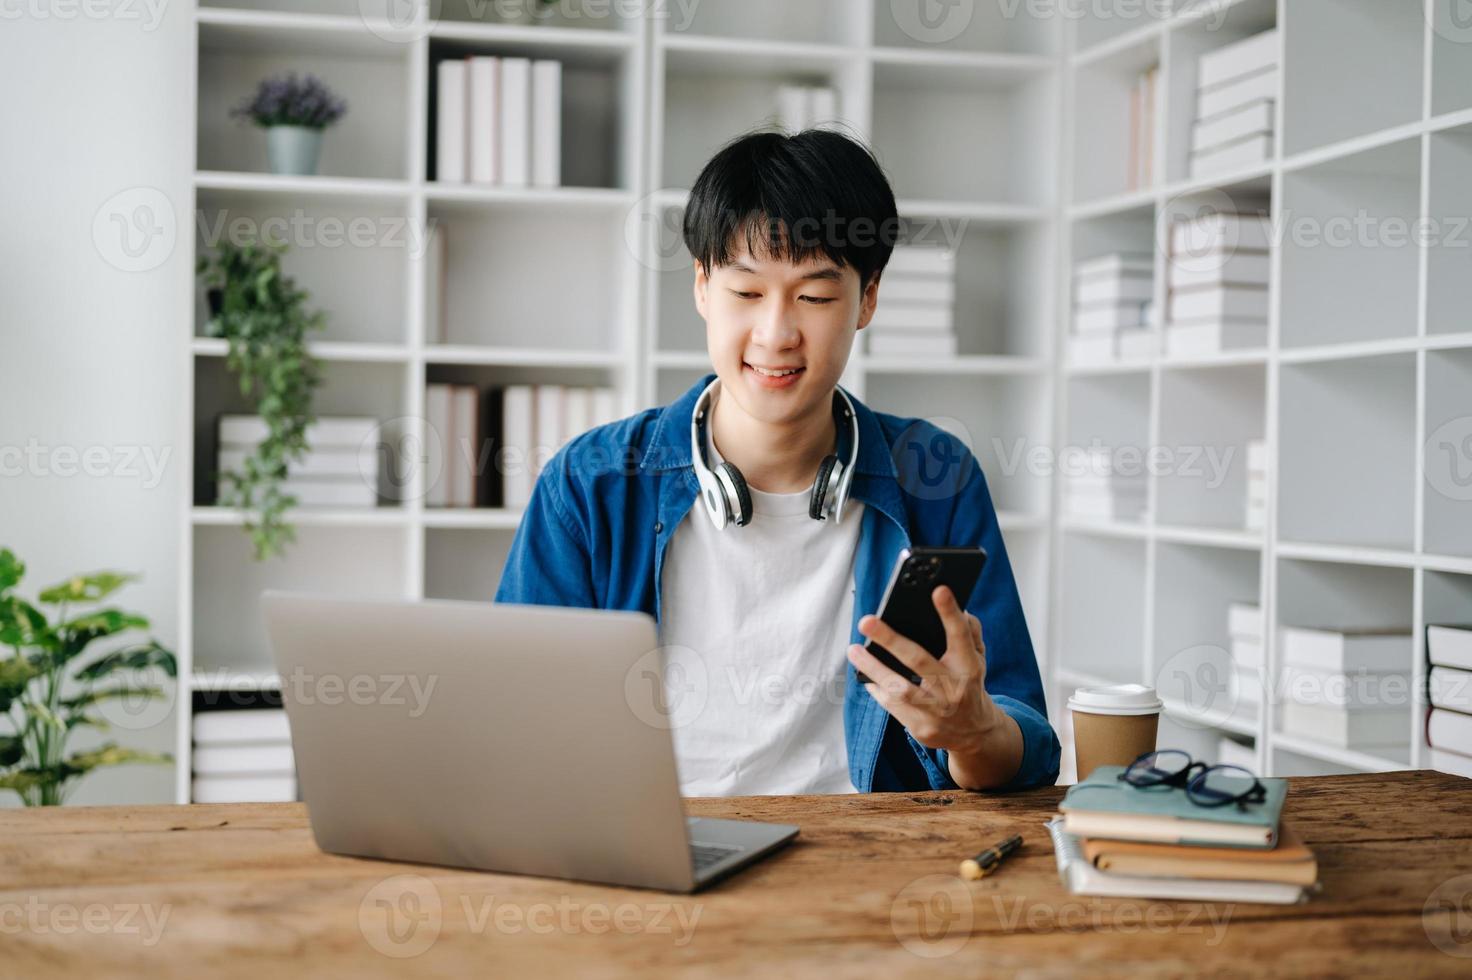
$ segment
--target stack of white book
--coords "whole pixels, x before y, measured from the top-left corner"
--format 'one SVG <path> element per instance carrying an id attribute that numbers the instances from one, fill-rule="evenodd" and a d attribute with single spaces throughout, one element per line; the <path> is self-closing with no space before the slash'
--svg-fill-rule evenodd
<path id="1" fill-rule="evenodd" d="M 1278 85 L 1279 42 L 1276 28 L 1222 47 L 1199 57 L 1196 119 L 1192 131 L 1190 173 L 1192 178 L 1231 172 L 1267 163 L 1273 155 L 1274 111 Z"/>
<path id="2" fill-rule="evenodd" d="M 1413 648 L 1411 630 L 1404 628 L 1357 630 L 1341 630 L 1283 627 L 1280 633 L 1282 669 L 1281 673 L 1282 732 L 1334 747 L 1368 751 L 1404 751 L 1410 741 L 1410 669 Z"/>
<path id="3" fill-rule="evenodd" d="M 1427 730 L 1431 768 L 1472 778 L 1472 626 L 1428 625 L 1426 635 L 1429 670 L 1428 681 L 1431 709 Z"/>
<path id="4" fill-rule="evenodd" d="M 871 354 L 955 355 L 957 351 L 954 317 L 956 256 L 952 249 L 936 246 L 908 244 L 896 246 L 884 271 L 876 310 L 865 332 L 868 336 L 868 349 Z"/>
<path id="5" fill-rule="evenodd" d="M 1236 712 L 1254 717 L 1262 704 L 1264 663 L 1263 641 L 1265 626 L 1261 607 L 1251 603 L 1233 602 L 1228 606 L 1228 631 L 1231 645 L 1232 673 L 1228 683 L 1231 700 Z"/>
<path id="6" fill-rule="evenodd" d="M 287 716 L 283 708 L 260 707 L 256 708 L 197 711 L 193 718 L 192 785 L 191 799 L 197 803 L 278 802 L 294 801 L 297 796 L 297 783 Z"/>
<path id="7" fill-rule="evenodd" d="M 1246 448 L 1247 478 L 1245 522 L 1246 529 L 1252 531 L 1263 531 L 1266 525 L 1268 482 L 1267 476 L 1268 456 L 1266 440 L 1254 439 L 1248 442 Z"/>
<path id="8" fill-rule="evenodd" d="M 1090 364 L 1150 357 L 1153 352 L 1153 258 L 1147 254 L 1113 253 L 1074 264 L 1073 274 L 1074 307 L 1069 348 L 1070 360 L 1076 364 Z"/>
<path id="9" fill-rule="evenodd" d="M 590 429 L 619 420 L 616 392 L 611 387 L 584 388 L 550 384 L 536 385 L 511 385 L 492 393 L 489 431 L 500 434 L 494 457 L 494 471 L 499 477 L 501 507 L 522 508 L 528 504 L 537 478 L 555 453 L 576 436 Z"/>
<path id="10" fill-rule="evenodd" d="M 440 183 L 552 187 L 560 185 L 562 64 L 557 61 L 511 57 L 479 56 L 460 60 L 442 60 L 437 67 L 436 163 L 435 178 Z"/>
<path id="11" fill-rule="evenodd" d="M 1118 472 L 1111 449 L 1103 447 L 1094 447 L 1083 451 L 1082 464 L 1065 471 L 1065 509 L 1068 516 L 1088 520 L 1140 520 L 1146 508 L 1146 488 L 1144 471 L 1126 474 Z"/>
<path id="12" fill-rule="evenodd" d="M 431 507 L 474 507 L 478 505 L 477 476 L 486 470 L 480 392 L 476 385 L 431 383 L 426 386 L 426 426 L 425 505 Z"/>
<path id="13" fill-rule="evenodd" d="M 322 417 L 309 424 L 305 434 L 307 450 L 302 459 L 289 463 L 287 479 L 282 484 L 283 491 L 296 498 L 299 507 L 373 507 L 378 503 L 379 423 L 372 417 Z M 219 418 L 217 461 L 223 491 L 236 475 L 244 473 L 245 463 L 269 433 L 266 422 L 259 416 L 223 415 Z"/>
<path id="14" fill-rule="evenodd" d="M 1127 167 L 1127 191 L 1150 187 L 1153 181 L 1154 140 L 1159 70 L 1158 65 L 1145 70 L 1137 77 L 1131 88 L 1129 112 L 1129 124 L 1130 128 Z"/>
<path id="15" fill-rule="evenodd" d="M 809 128 L 831 126 L 839 120 L 837 93 L 835 89 L 828 87 L 781 85 L 777 91 L 775 113 L 777 126 L 788 133 L 796 133 Z"/>
<path id="16" fill-rule="evenodd" d="M 1167 305 L 1166 352 L 1173 356 L 1197 356 L 1229 350 L 1265 346 L 1267 339 L 1271 229 L 1267 214 L 1215 212 L 1175 222 L 1170 231 L 1171 253 L 1167 268 Z"/>

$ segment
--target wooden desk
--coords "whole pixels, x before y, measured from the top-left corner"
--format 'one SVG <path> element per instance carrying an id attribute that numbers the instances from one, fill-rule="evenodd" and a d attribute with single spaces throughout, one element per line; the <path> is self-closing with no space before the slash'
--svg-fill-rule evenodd
<path id="1" fill-rule="evenodd" d="M 1060 788 L 1002 797 L 953 792 L 830 797 L 757 797 L 690 801 L 692 813 L 797 823 L 803 830 L 795 845 L 704 893 L 688 896 L 335 857 L 317 851 L 301 804 L 0 810 L 0 975 L 20 977 L 144 975 L 151 977 L 416 976 L 452 977 L 648 976 L 681 970 L 712 976 L 884 977 L 1031 971 L 1173 976 L 1210 968 L 1245 975 L 1284 973 L 1472 974 L 1472 934 L 1452 937 L 1450 912 L 1422 914 L 1434 891 L 1472 915 L 1472 781 L 1424 772 L 1293 779 L 1286 813 L 1319 857 L 1323 894 L 1297 908 L 1070 897 L 1060 886 L 1042 823 L 1061 796 Z M 971 884 L 954 877 L 959 858 L 1014 832 L 1028 843 L 996 876 Z"/>

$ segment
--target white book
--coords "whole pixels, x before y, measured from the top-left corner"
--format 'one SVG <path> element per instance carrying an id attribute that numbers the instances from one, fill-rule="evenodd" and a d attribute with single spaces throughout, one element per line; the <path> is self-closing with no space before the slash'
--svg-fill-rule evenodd
<path id="1" fill-rule="evenodd" d="M 896 273 L 931 275 L 953 275 L 957 265 L 954 250 L 934 245 L 899 245 L 894 248 L 885 269 L 885 274 Z"/>
<path id="2" fill-rule="evenodd" d="M 558 187 L 561 183 L 561 129 L 562 63 L 556 60 L 540 59 L 531 63 L 531 184 L 536 187 Z"/>
<path id="3" fill-rule="evenodd" d="M 330 449 L 310 450 L 299 460 L 292 461 L 288 466 L 288 479 L 340 478 L 372 480 L 376 484 L 378 457 L 375 446 L 365 446 L 359 449 Z M 244 470 L 246 459 L 254 453 L 254 447 L 223 445 L 218 455 L 218 468 L 222 471 L 240 473 Z"/>
<path id="4" fill-rule="evenodd" d="M 1303 887 L 1285 883 L 1123 875 L 1100 870 L 1087 860 L 1079 843 L 1079 837 L 1066 829 L 1078 823 L 1073 813 L 1063 817 L 1056 817 L 1045 824 L 1054 845 L 1056 862 L 1061 882 L 1070 894 L 1106 897 L 1124 897 L 1213 902 L 1248 902 L 1270 904 L 1294 904 L 1304 901 L 1306 893 Z"/>
<path id="5" fill-rule="evenodd" d="M 1127 360 L 1147 359 L 1154 355 L 1156 347 L 1156 335 L 1153 331 L 1146 329 L 1122 330 L 1117 336 L 1117 353 L 1120 360 Z"/>
<path id="6" fill-rule="evenodd" d="M 1372 711 L 1395 708 L 1404 709 L 1412 700 L 1410 672 L 1326 671 L 1285 664 L 1279 674 L 1281 699 L 1301 704 Z"/>
<path id="7" fill-rule="evenodd" d="M 1245 529 L 1251 531 L 1264 531 L 1266 527 L 1266 509 L 1264 505 L 1259 505 L 1249 502 L 1244 520 Z"/>
<path id="8" fill-rule="evenodd" d="M 564 401 L 563 423 L 565 428 L 563 442 L 567 442 L 586 431 L 592 427 L 592 389 L 580 387 L 570 387 L 565 390 Z"/>
<path id="9" fill-rule="evenodd" d="M 538 475 L 561 446 L 564 432 L 563 413 L 564 385 L 542 384 L 535 386 L 534 420 L 535 432 L 533 459 L 534 474 Z"/>
<path id="10" fill-rule="evenodd" d="M 898 329 L 912 328 L 934 330 L 949 330 L 953 328 L 952 310 L 948 307 L 898 302 L 879 302 L 870 323 L 871 327 Z"/>
<path id="11" fill-rule="evenodd" d="M 1274 100 L 1263 99 L 1195 123 L 1192 129 L 1191 152 L 1202 153 L 1247 137 L 1273 133 L 1274 123 Z"/>
<path id="12" fill-rule="evenodd" d="M 452 479 L 451 475 L 453 438 L 451 385 L 432 382 L 426 386 L 425 422 L 427 429 L 425 436 L 426 447 L 424 500 L 427 507 L 450 507 Z"/>
<path id="13" fill-rule="evenodd" d="M 1252 747 L 1244 745 L 1230 738 L 1223 737 L 1217 742 L 1216 760 L 1219 764 L 1228 765 L 1234 765 L 1253 771 L 1257 771 L 1256 753 Z"/>
<path id="14" fill-rule="evenodd" d="M 479 184 L 497 184 L 500 178 L 499 127 L 499 58 L 492 56 L 478 56 L 468 58 L 469 180 Z"/>
<path id="15" fill-rule="evenodd" d="M 1404 748 L 1410 741 L 1410 713 L 1406 706 L 1372 710 L 1286 701 L 1282 706 L 1282 732 L 1343 749 L 1367 750 Z"/>
<path id="16" fill-rule="evenodd" d="M 816 87 L 810 91 L 808 112 L 811 126 L 832 128 L 838 121 L 837 91 L 830 87 Z"/>
<path id="17" fill-rule="evenodd" d="M 1169 324 L 1165 331 L 1165 345 L 1167 354 L 1172 357 L 1187 357 L 1207 355 L 1229 350 L 1253 348 L 1265 345 L 1267 337 L 1266 323 L 1252 321 L 1217 321 L 1205 323 Z"/>
<path id="18" fill-rule="evenodd" d="M 525 187 L 530 183 L 531 157 L 531 63 L 529 58 L 503 57 L 501 61 L 500 110 L 501 183 L 506 186 Z"/>
<path id="19" fill-rule="evenodd" d="M 297 480 L 289 478 L 281 484 L 282 491 L 296 499 L 297 507 L 341 507 L 368 508 L 376 506 L 378 501 L 376 484 L 370 484 L 366 479 L 344 480 L 337 478 L 330 480 Z"/>
<path id="20" fill-rule="evenodd" d="M 1197 80 L 1199 89 L 1209 89 L 1276 66 L 1279 61 L 1279 43 L 1277 29 L 1270 29 L 1202 54 L 1197 61 Z"/>
<path id="21" fill-rule="evenodd" d="M 1465 755 L 1431 747 L 1428 760 L 1430 768 L 1446 773 L 1472 779 L 1472 756 Z"/>
<path id="22" fill-rule="evenodd" d="M 1148 275 L 1130 275 L 1114 277 L 1098 276 L 1087 278 L 1076 285 L 1074 298 L 1076 305 L 1112 304 L 1131 303 L 1142 304 L 1151 300 L 1153 295 L 1153 278 Z"/>
<path id="23" fill-rule="evenodd" d="M 775 114 L 778 128 L 788 133 L 794 134 L 808 128 L 810 124 L 811 89 L 805 86 L 795 85 L 780 85 L 777 90 Z"/>
<path id="24" fill-rule="evenodd" d="M 1268 286 L 1271 272 L 1271 254 L 1264 251 L 1250 251 L 1233 248 L 1229 250 L 1215 249 L 1200 253 L 1173 255 L 1167 266 L 1167 285 L 1171 290 L 1205 286 L 1244 285 Z"/>
<path id="25" fill-rule="evenodd" d="M 594 389 L 592 395 L 592 426 L 599 426 L 609 424 L 619 420 L 616 390 L 610 387 L 600 387 Z"/>
<path id="26" fill-rule="evenodd" d="M 1076 308 L 1073 314 L 1073 328 L 1076 333 L 1110 332 L 1145 326 L 1143 304 L 1139 302 L 1127 302 L 1123 303 L 1113 303 Z"/>
<path id="27" fill-rule="evenodd" d="M 1262 608 L 1255 603 L 1231 602 L 1228 606 L 1228 634 L 1234 639 L 1238 638 L 1260 644 L 1265 634 L 1265 624 Z"/>
<path id="28" fill-rule="evenodd" d="M 447 342 L 446 324 L 447 254 L 447 226 L 436 221 L 430 227 L 425 247 L 426 282 L 425 299 L 425 342 L 429 344 L 442 344 Z"/>
<path id="29" fill-rule="evenodd" d="M 210 745 L 266 742 L 271 743 L 290 742 L 290 727 L 285 710 L 280 708 L 200 710 L 192 716 L 192 738 L 195 745 Z"/>
<path id="30" fill-rule="evenodd" d="M 1171 228 L 1171 263 L 1177 262 L 1179 256 L 1208 254 L 1225 250 L 1267 252 L 1271 245 L 1271 223 L 1267 214 L 1243 214 L 1228 212 L 1214 212 L 1197 218 L 1175 221 Z"/>
<path id="31" fill-rule="evenodd" d="M 304 436 L 308 450 L 343 448 L 356 451 L 378 431 L 379 422 L 373 417 L 319 417 L 307 426 Z M 240 447 L 256 447 L 268 436 L 268 429 L 262 417 L 243 415 L 222 415 L 219 420 L 218 433 L 220 443 Z"/>
<path id="32" fill-rule="evenodd" d="M 1277 99 L 1279 75 L 1278 67 L 1270 67 L 1254 74 L 1204 90 L 1197 90 L 1196 119 L 1206 119 L 1262 99 Z"/>
<path id="33" fill-rule="evenodd" d="M 1427 641 L 1428 657 L 1431 663 L 1437 665 L 1472 670 L 1472 628 L 1447 625 L 1427 625 Z"/>
<path id="34" fill-rule="evenodd" d="M 1098 334 L 1074 335 L 1067 338 L 1069 360 L 1072 364 L 1082 366 L 1109 363 L 1119 359 L 1120 353 L 1118 334 L 1105 332 Z"/>
<path id="35" fill-rule="evenodd" d="M 468 176 L 467 127 L 468 101 L 468 74 L 466 61 L 461 60 L 444 60 L 439 63 L 437 69 L 436 162 L 435 179 L 441 183 L 465 184 Z"/>
<path id="36" fill-rule="evenodd" d="M 1429 672 L 1428 685 L 1431 704 L 1435 707 L 1468 713 L 1472 713 L 1472 671 L 1434 665 Z"/>
<path id="37" fill-rule="evenodd" d="M 896 335 L 879 331 L 869 334 L 869 349 L 870 354 L 933 355 L 955 355 L 957 351 L 957 339 L 953 333 L 944 330 L 932 332 L 907 331 Z"/>
<path id="38" fill-rule="evenodd" d="M 1413 646 L 1409 630 L 1393 629 L 1342 631 L 1297 627 L 1283 627 L 1280 634 L 1283 663 L 1334 672 L 1358 671 L 1393 672 L 1407 669 L 1411 663 Z"/>
<path id="39" fill-rule="evenodd" d="M 1168 301 L 1168 320 L 1172 323 L 1205 320 L 1267 320 L 1269 311 L 1268 290 L 1262 287 L 1248 286 L 1220 286 L 1171 291 Z"/>
<path id="40" fill-rule="evenodd" d="M 1196 178 L 1231 172 L 1267 163 L 1273 156 L 1273 135 L 1268 133 L 1248 137 L 1207 150 L 1192 153 L 1190 157 L 1190 173 L 1192 178 Z"/>
<path id="41" fill-rule="evenodd" d="M 453 507 L 474 507 L 476 503 L 476 472 L 479 455 L 479 391 L 474 385 L 454 385 L 451 393 L 452 431 L 454 435 L 451 470 L 451 483 L 449 505 Z"/>
<path id="42" fill-rule="evenodd" d="M 1432 708 L 1427 725 L 1427 743 L 1434 748 L 1456 752 L 1465 755 L 1472 755 L 1472 715 L 1440 708 Z"/>
<path id="43" fill-rule="evenodd" d="M 1268 468 L 1269 460 L 1267 442 L 1262 439 L 1254 439 L 1248 441 L 1246 445 L 1246 461 L 1247 469 L 1250 475 L 1262 475 L 1264 479 Z"/>
<path id="44" fill-rule="evenodd" d="M 1154 268 L 1154 258 L 1146 253 L 1111 253 L 1091 259 L 1076 262 L 1073 268 L 1073 274 L 1076 282 L 1098 276 L 1117 277 L 1134 275 L 1153 276 Z"/>
<path id="45" fill-rule="evenodd" d="M 907 305 L 932 305 L 947 309 L 953 305 L 955 296 L 955 281 L 948 277 L 923 277 L 908 275 L 894 276 L 886 272 L 881 281 L 880 292 L 881 301 L 887 303 L 892 301 Z"/>
<path id="46" fill-rule="evenodd" d="M 504 389 L 502 397 L 502 424 L 501 443 L 496 458 L 503 480 L 503 503 L 506 508 L 515 509 L 524 508 L 529 502 L 535 480 L 535 389 L 529 385 L 510 385 Z"/>
<path id="47" fill-rule="evenodd" d="M 1235 663 L 1233 669 L 1228 678 L 1228 686 L 1230 702 L 1235 705 L 1261 706 L 1263 699 L 1263 684 L 1259 671 Z"/>
<path id="48" fill-rule="evenodd" d="M 1258 673 L 1262 670 L 1265 662 L 1263 648 L 1259 640 L 1235 638 L 1231 638 L 1230 651 L 1234 667 Z"/>
<path id="49" fill-rule="evenodd" d="M 278 743 L 243 744 L 239 745 L 202 745 L 193 750 L 191 763 L 195 776 L 243 773 L 294 775 L 294 761 L 292 747 L 289 741 Z"/>
<path id="50" fill-rule="evenodd" d="M 295 776 L 267 775 L 231 775 L 218 777 L 204 776 L 195 777 L 192 781 L 191 794 L 192 802 L 197 803 L 293 802 L 298 794 Z"/>

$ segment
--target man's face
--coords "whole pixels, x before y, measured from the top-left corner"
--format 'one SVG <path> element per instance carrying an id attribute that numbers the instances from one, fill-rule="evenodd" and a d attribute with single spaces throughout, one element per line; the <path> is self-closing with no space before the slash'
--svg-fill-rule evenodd
<path id="1" fill-rule="evenodd" d="M 696 305 L 707 326 L 707 348 L 724 396 L 731 395 L 748 416 L 778 424 L 803 418 L 827 402 L 846 365 L 856 331 L 867 325 L 875 310 L 879 276 L 862 291 L 857 271 L 820 256 L 799 264 L 777 259 L 757 259 L 743 248 L 729 265 L 715 266 L 708 275 L 697 261 L 694 290 Z M 786 376 L 773 376 L 790 369 L 796 370 Z"/>

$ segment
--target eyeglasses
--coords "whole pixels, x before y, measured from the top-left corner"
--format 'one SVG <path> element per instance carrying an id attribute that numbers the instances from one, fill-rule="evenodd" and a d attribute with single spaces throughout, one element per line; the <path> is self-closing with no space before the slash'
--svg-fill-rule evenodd
<path id="1" fill-rule="evenodd" d="M 1148 752 L 1139 756 L 1117 778 L 1138 788 L 1147 789 L 1158 787 L 1182 787 L 1192 803 L 1205 807 L 1220 807 L 1235 804 L 1244 811 L 1249 804 L 1262 803 L 1266 797 L 1266 787 L 1247 769 L 1233 765 L 1211 765 L 1193 760 L 1186 751 L 1169 749 Z"/>

